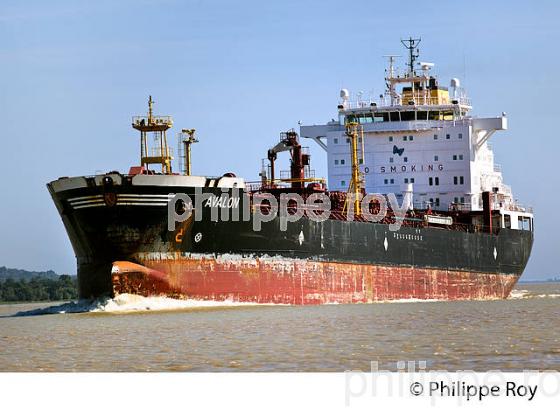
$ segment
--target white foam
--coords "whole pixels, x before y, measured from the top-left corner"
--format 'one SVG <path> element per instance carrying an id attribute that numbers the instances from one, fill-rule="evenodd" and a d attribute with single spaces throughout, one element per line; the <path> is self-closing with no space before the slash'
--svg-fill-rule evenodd
<path id="1" fill-rule="evenodd" d="M 560 294 L 539 294 L 541 295 L 537 295 L 537 297 L 542 298 L 556 298 L 560 297 Z"/>
<path id="2" fill-rule="evenodd" d="M 513 289 L 508 299 L 522 299 L 545 298 L 559 298 L 560 294 L 553 293 L 547 294 L 536 294 L 532 293 L 528 290 L 520 289 L 521 290 L 515 289 Z"/>
<path id="3" fill-rule="evenodd" d="M 18 312 L 15 316 L 30 316 L 52 314 L 77 313 L 83 313 L 88 312 L 93 308 L 91 307 L 97 304 L 102 302 L 100 301 L 81 300 L 76 302 L 70 302 L 64 303 L 60 305 L 50 306 L 44 308 L 40 308 L 27 311 Z"/>
<path id="4" fill-rule="evenodd" d="M 218 301 L 213 301 L 186 299 L 176 299 L 165 297 L 146 297 L 138 295 L 128 294 L 121 294 L 114 298 L 104 298 L 93 300 L 82 300 L 75 302 L 70 302 L 59 305 L 36 309 L 17 313 L 17 316 L 31 316 L 49 314 L 82 313 L 97 313 L 101 312 L 114 313 L 119 313 L 149 311 L 167 311 L 174 310 L 195 309 L 213 307 L 231 307 L 242 306 L 273 305 L 247 302 L 237 302 L 232 300 Z"/>
<path id="5" fill-rule="evenodd" d="M 147 311 L 156 311 L 175 310 L 212 307 L 252 306 L 258 303 L 242 302 L 236 302 L 231 300 L 219 301 L 213 301 L 186 299 L 176 299 L 165 297 L 146 297 L 138 295 L 128 294 L 121 294 L 114 298 L 107 300 L 102 304 L 89 311 L 94 312 L 124 312 Z"/>
<path id="6" fill-rule="evenodd" d="M 510 294 L 508 298 L 509 299 L 521 299 L 530 297 L 530 293 L 528 290 L 518 289 L 513 289 Z"/>
<path id="7" fill-rule="evenodd" d="M 424 303 L 441 302 L 445 300 L 437 299 L 428 299 L 408 298 L 404 298 L 402 299 L 385 300 L 377 301 L 374 303 Z"/>

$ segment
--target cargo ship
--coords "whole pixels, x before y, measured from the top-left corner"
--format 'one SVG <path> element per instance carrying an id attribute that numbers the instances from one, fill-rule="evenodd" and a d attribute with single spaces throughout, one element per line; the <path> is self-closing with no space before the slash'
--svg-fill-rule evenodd
<path id="1" fill-rule="evenodd" d="M 407 50 L 407 69 L 396 68 L 396 56 L 388 56 L 384 93 L 374 98 L 341 90 L 335 119 L 320 125 L 301 125 L 299 130 L 283 132 L 262 161 L 259 180 L 250 183 L 230 172 L 217 177 L 191 175 L 191 148 L 198 140 L 194 129 L 183 129 L 178 135 L 179 172 L 172 171 L 175 159 L 166 135 L 173 125 L 172 117 L 154 115 L 151 96 L 147 114 L 132 118 L 132 127 L 140 133 L 140 163 L 131 166 L 127 174 L 115 171 L 97 175 L 60 178 L 47 184 L 76 254 L 80 298 L 109 297 L 124 293 L 205 300 L 290 304 L 365 303 L 405 299 L 461 300 L 506 298 L 525 268 L 533 246 L 533 211 L 515 201 L 510 187 L 504 183 L 488 139 L 497 131 L 507 129 L 507 115 L 483 118 L 470 115 L 472 106 L 457 78 L 451 79 L 449 88 L 439 85 L 432 63 L 418 62 L 420 38 L 401 41 Z M 328 179 L 315 178 L 308 149 L 300 144 L 304 138 L 313 141 L 326 151 Z M 289 154 L 290 170 L 277 172 L 275 160 L 283 152 Z"/>

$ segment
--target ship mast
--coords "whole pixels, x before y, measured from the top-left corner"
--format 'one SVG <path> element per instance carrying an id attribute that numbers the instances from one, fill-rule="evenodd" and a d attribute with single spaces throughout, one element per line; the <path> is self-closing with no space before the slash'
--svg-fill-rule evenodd
<path id="1" fill-rule="evenodd" d="M 409 50 L 409 64 L 408 62 L 409 69 L 409 73 L 410 77 L 414 77 L 416 75 L 415 68 L 414 69 L 416 59 L 419 57 L 419 51 L 418 46 L 421 41 L 421 38 L 415 39 L 411 37 L 407 40 L 401 40 L 402 45 Z"/>
<path id="2" fill-rule="evenodd" d="M 395 65 L 396 58 L 400 57 L 400 55 L 385 55 L 384 57 L 388 59 L 389 68 L 386 71 L 388 75 L 385 79 L 386 80 L 387 90 L 385 94 L 389 94 L 391 106 L 397 104 L 399 96 L 395 88 L 395 85 L 392 79 L 395 78 L 395 69 L 394 65 Z"/>
<path id="3" fill-rule="evenodd" d="M 194 136 L 196 129 L 182 129 L 181 133 L 179 133 L 179 147 L 182 152 L 180 156 L 182 168 L 181 170 L 184 175 L 191 176 L 191 145 L 200 141 Z"/>
<path id="4" fill-rule="evenodd" d="M 345 201 L 343 212 L 347 210 L 349 205 L 350 199 L 351 198 L 353 202 L 354 215 L 359 216 L 361 215 L 361 208 L 360 195 L 363 189 L 363 176 L 359 168 L 358 143 L 359 136 L 362 136 L 362 144 L 363 142 L 363 128 L 358 122 L 346 122 L 346 135 L 350 138 L 351 145 L 352 176 L 348 190 L 346 202 Z M 362 157 L 363 155 L 363 145 L 362 147 Z"/>
<path id="5" fill-rule="evenodd" d="M 415 64 L 416 59 L 419 57 L 419 51 L 418 46 L 421 40 L 421 38 L 415 39 L 411 37 L 407 40 L 401 40 L 402 45 L 409 50 L 409 63 L 408 61 L 409 71 L 408 75 L 411 79 L 411 88 L 413 99 L 415 98 L 415 87 L 416 83 L 413 79 L 416 77 Z"/>
<path id="6" fill-rule="evenodd" d="M 389 67 L 387 71 L 386 83 L 387 87 L 386 95 L 390 95 L 391 99 L 391 105 L 442 104 L 441 94 L 434 88 L 435 92 L 431 96 L 430 85 L 430 70 L 433 66 L 433 63 L 424 62 L 420 62 L 421 72 L 416 70 L 417 62 L 419 55 L 419 50 L 418 46 L 421 40 L 420 38 L 413 38 L 411 37 L 407 40 L 400 40 L 408 52 L 408 70 L 403 76 L 395 75 L 394 68 L 395 56 L 390 55 L 386 56 L 389 60 Z M 396 90 L 397 84 L 410 84 L 410 87 L 403 88 L 401 95 Z"/>
<path id="7" fill-rule="evenodd" d="M 150 164 L 161 164 L 161 174 L 172 174 L 171 162 L 173 158 L 169 147 L 167 141 L 166 131 L 172 127 L 173 121 L 171 116 L 153 116 L 153 101 L 151 96 L 149 96 L 148 105 L 148 111 L 147 116 L 135 116 L 132 120 L 132 127 L 140 132 L 141 148 L 140 158 L 142 167 L 146 167 L 147 172 Z M 154 146 L 150 151 L 148 144 L 148 133 L 153 135 Z"/>

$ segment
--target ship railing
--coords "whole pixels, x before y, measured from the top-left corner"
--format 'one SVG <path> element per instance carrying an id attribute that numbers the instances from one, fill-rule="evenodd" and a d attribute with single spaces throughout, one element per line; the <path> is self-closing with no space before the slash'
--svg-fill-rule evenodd
<path id="1" fill-rule="evenodd" d="M 427 221 L 422 217 L 423 213 L 417 214 L 413 212 L 409 212 L 405 217 L 401 219 L 401 226 L 412 228 L 427 228 L 442 229 L 459 231 L 471 233 L 484 232 L 498 234 L 502 228 L 498 226 L 494 226 L 490 227 L 482 224 L 469 224 L 454 222 L 449 225 L 434 224 Z M 375 223 L 389 225 L 395 223 L 396 216 L 390 212 L 381 221 L 373 221 L 361 215 L 353 215 L 348 220 L 348 214 L 340 209 L 331 209 L 329 212 L 329 219 L 345 221 L 349 220 L 354 222 Z M 256 204 L 252 201 L 259 199 L 259 195 L 266 193 L 258 191 L 267 188 L 267 187 L 257 183 L 248 183 L 245 188 L 250 190 L 252 202 L 251 209 L 253 213 L 259 210 L 264 214 L 268 214 L 271 210 L 272 206 L 263 195 L 262 201 Z M 312 212 L 316 215 L 324 213 L 319 204 L 303 204 L 298 207 L 296 203 L 292 204 L 288 204 L 287 210 L 288 214 L 295 214 L 299 209 L 304 211 L 307 216 Z M 432 215 L 438 215 L 437 212 Z"/>
<path id="2" fill-rule="evenodd" d="M 168 148 L 166 152 L 166 150 L 161 148 L 162 147 L 151 147 L 150 150 L 150 156 L 153 157 L 173 157 L 173 148 L 169 147 Z"/>
<path id="3" fill-rule="evenodd" d="M 527 206 L 517 203 L 512 203 L 508 204 L 499 204 L 495 206 L 495 209 L 518 212 L 533 213 L 533 207 L 529 206 Z"/>
<path id="4" fill-rule="evenodd" d="M 400 121 L 374 122 L 362 122 L 359 114 L 355 114 L 358 120 L 363 127 L 364 132 L 375 132 L 398 131 L 422 131 L 432 129 L 448 127 L 450 124 L 454 126 L 463 125 L 470 125 L 471 118 L 467 118 L 452 120 L 422 120 Z"/>
<path id="5" fill-rule="evenodd" d="M 257 192 L 261 190 L 263 186 L 262 182 L 246 182 L 245 185 L 245 190 L 249 192 Z"/>
<path id="6" fill-rule="evenodd" d="M 287 171 L 284 170 L 280 171 L 280 180 L 283 180 L 290 179 L 291 175 L 290 171 Z"/>
<path id="7" fill-rule="evenodd" d="M 448 207 L 448 211 L 452 211 L 450 212 L 457 211 L 462 211 L 460 212 L 471 211 L 472 209 L 472 207 L 470 203 L 456 203 L 452 202 L 454 203 L 450 203 Z"/>
<path id="8" fill-rule="evenodd" d="M 314 169 L 309 169 L 309 167 L 305 165 L 304 170 L 304 179 L 307 180 L 313 179 L 314 180 L 319 178 L 316 178 L 316 174 Z M 291 171 L 286 170 L 282 170 L 281 172 L 280 170 L 280 181 L 292 182 L 291 175 Z"/>
<path id="9" fill-rule="evenodd" d="M 171 116 L 152 116 L 152 124 L 148 124 L 148 116 L 133 116 L 132 119 L 132 124 L 135 125 L 139 126 L 150 125 L 172 125 L 173 121 Z"/>
<path id="10" fill-rule="evenodd" d="M 454 222 L 452 225 L 442 225 L 429 223 L 422 218 L 410 214 L 401 220 L 401 226 L 412 228 L 424 228 L 428 227 L 432 228 L 441 229 L 460 231 L 471 233 L 480 232 L 490 232 L 494 234 L 498 234 L 500 230 L 500 227 L 494 226 L 491 228 L 482 224 L 467 224 Z M 367 219 L 362 216 L 358 216 L 354 215 L 352 220 L 354 221 L 368 223 L 391 224 L 395 223 L 395 218 L 394 214 L 388 214 L 382 221 L 372 221 Z M 347 220 L 347 214 L 339 210 L 331 210 L 330 219 L 341 220 Z"/>
<path id="11" fill-rule="evenodd" d="M 445 106 L 459 105 L 471 107 L 471 102 L 470 98 L 462 96 L 460 97 L 449 97 L 448 102 L 443 103 L 439 97 L 431 97 L 429 96 L 425 97 L 421 95 L 416 95 L 413 97 L 407 97 L 406 101 L 402 101 L 402 97 L 395 98 L 392 105 L 390 96 L 385 96 L 376 99 L 372 98 L 367 98 L 365 99 L 359 98 L 342 102 L 343 109 L 361 109 L 371 107 L 392 107 L 415 106 L 436 106 L 440 105 Z"/>

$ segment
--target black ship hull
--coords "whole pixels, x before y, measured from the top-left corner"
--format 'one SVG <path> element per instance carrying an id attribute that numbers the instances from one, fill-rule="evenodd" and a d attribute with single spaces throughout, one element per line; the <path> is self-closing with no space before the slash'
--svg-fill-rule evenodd
<path id="1" fill-rule="evenodd" d="M 187 298 L 272 303 L 307 304 L 328 303 L 362 303 L 398 299 L 494 299 L 507 297 L 526 266 L 533 243 L 533 232 L 513 229 L 501 229 L 494 233 L 461 231 L 435 227 L 402 227 L 394 233 L 387 224 L 328 219 L 319 223 L 306 217 L 288 224 L 285 231 L 281 230 L 279 218 L 263 223 L 260 231 L 254 231 L 252 218 L 246 221 L 212 221 L 209 208 L 203 208 L 201 220 L 193 218 L 178 224 L 175 231 L 168 231 L 168 211 L 165 198 L 170 194 L 185 193 L 195 200 L 195 188 L 163 185 L 133 185 L 130 178 L 123 177 L 109 190 L 93 178 L 82 178 L 84 183 L 50 182 L 49 190 L 60 213 L 77 258 L 79 295 L 83 298 L 129 293 Z M 221 196 L 222 189 L 205 187 L 201 192 Z"/>

